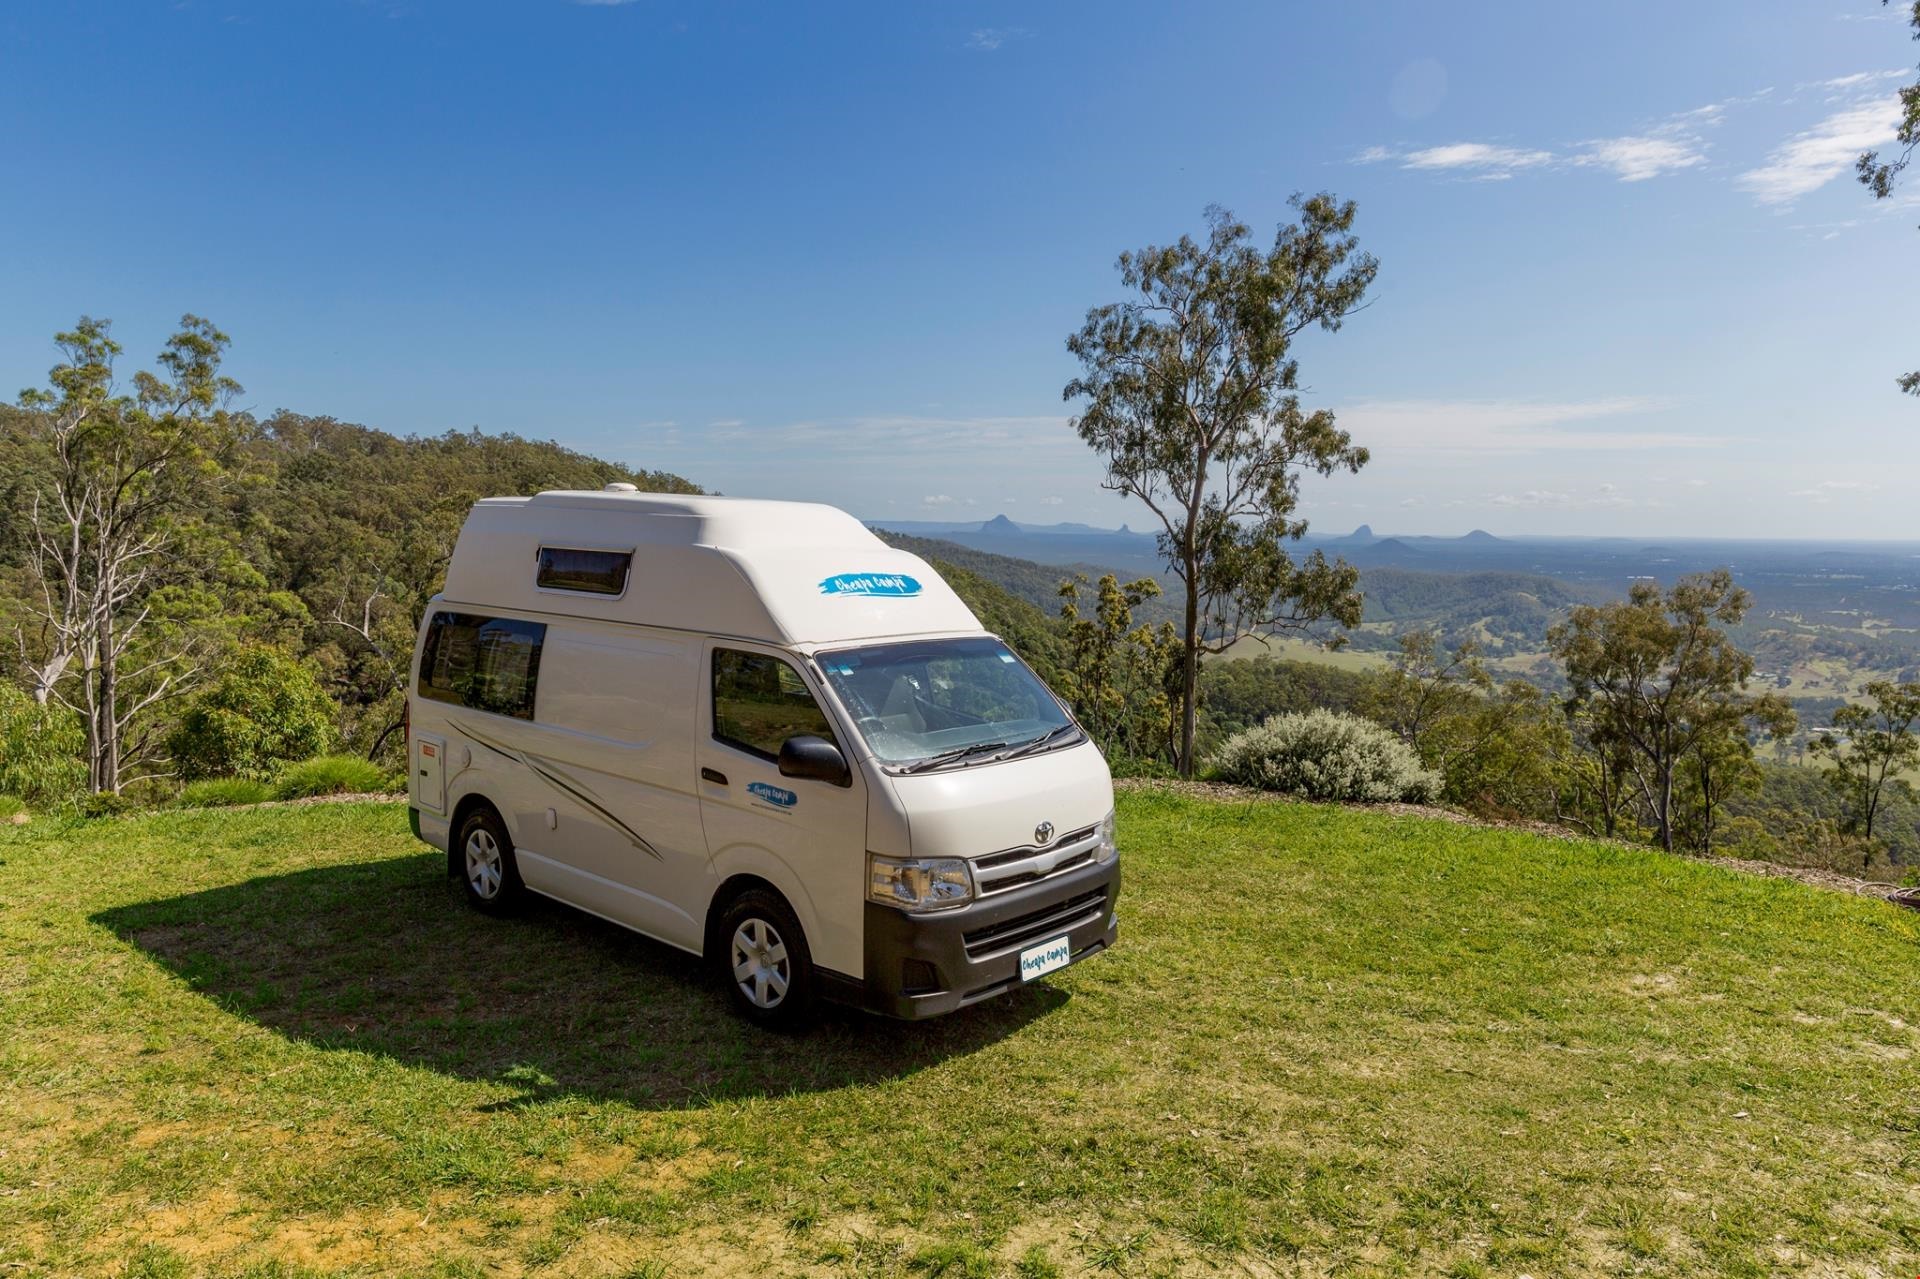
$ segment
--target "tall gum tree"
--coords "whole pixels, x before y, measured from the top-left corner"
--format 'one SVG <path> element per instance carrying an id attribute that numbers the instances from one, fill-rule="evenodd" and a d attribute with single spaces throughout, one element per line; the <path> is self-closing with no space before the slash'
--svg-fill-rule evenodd
<path id="1" fill-rule="evenodd" d="M 82 713 L 87 731 L 90 790 L 116 793 L 123 783 L 130 728 L 143 712 L 188 690 L 201 675 L 190 632 L 175 625 L 173 593 L 195 575 L 188 549 L 202 539 L 212 498 L 238 446 L 243 424 L 225 406 L 241 387 L 219 371 L 228 336 L 200 317 L 187 315 L 158 358 L 159 371 L 137 373 L 130 394 L 116 388 L 113 368 L 120 351 L 107 322 L 83 317 L 74 329 L 55 338 L 64 359 L 50 371 L 48 388 L 22 392 L 28 434 L 48 460 L 29 507 L 28 554 L 40 639 L 30 666 L 37 700 L 60 699 Z"/>
<path id="2" fill-rule="evenodd" d="M 1296 561 L 1284 544 L 1304 537 L 1308 523 L 1296 515 L 1301 474 L 1357 470 L 1369 459 L 1325 409 L 1304 410 L 1293 341 L 1310 326 L 1334 332 L 1359 305 L 1379 266 L 1352 235 L 1356 206 L 1323 193 L 1291 200 L 1299 218 L 1280 226 L 1270 249 L 1257 247 L 1247 226 L 1218 206 L 1207 209 L 1208 236 L 1121 254 L 1117 266 L 1129 299 L 1093 308 L 1067 344 L 1084 371 L 1064 389 L 1063 399 L 1082 402 L 1072 426 L 1106 463 L 1105 488 L 1139 499 L 1159 521 L 1159 552 L 1184 592 L 1178 766 L 1187 777 L 1193 774 L 1200 655 L 1217 653 L 1246 631 L 1298 630 L 1326 618 L 1357 625 L 1361 610 L 1356 570 L 1317 551 Z"/>

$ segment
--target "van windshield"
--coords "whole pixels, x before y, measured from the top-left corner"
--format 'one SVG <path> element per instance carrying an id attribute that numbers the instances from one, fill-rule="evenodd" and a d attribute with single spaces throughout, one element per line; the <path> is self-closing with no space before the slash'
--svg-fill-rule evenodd
<path id="1" fill-rule="evenodd" d="M 972 757 L 984 761 L 1006 750 L 1053 741 L 1064 747 L 1081 736 L 1061 704 L 1005 644 L 988 636 L 891 644 L 821 653 L 816 662 L 879 761 L 887 765 L 936 766 L 950 757 L 957 766 Z"/>

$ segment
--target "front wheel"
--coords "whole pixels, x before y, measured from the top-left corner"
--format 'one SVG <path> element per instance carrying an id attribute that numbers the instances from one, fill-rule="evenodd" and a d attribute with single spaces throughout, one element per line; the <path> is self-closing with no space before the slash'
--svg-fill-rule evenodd
<path id="1" fill-rule="evenodd" d="M 475 809 L 462 823 L 458 835 L 461 870 L 469 903 L 483 912 L 499 915 L 513 913 L 524 905 L 526 890 L 519 875 L 511 839 L 501 818 L 489 807 Z"/>
<path id="2" fill-rule="evenodd" d="M 802 1028 L 810 1022 L 816 1000 L 816 984 L 808 945 L 799 922 L 788 903 L 773 891 L 752 888 L 735 899 L 722 919 L 720 962 L 734 1006 L 744 1017 L 765 1028 L 788 1031 Z"/>

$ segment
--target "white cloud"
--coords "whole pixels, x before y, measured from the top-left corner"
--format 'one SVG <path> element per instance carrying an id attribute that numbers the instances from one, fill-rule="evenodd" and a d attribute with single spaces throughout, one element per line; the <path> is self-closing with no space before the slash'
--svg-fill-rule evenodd
<path id="1" fill-rule="evenodd" d="M 1057 495 L 1050 495 L 1040 499 L 1040 504 L 1048 506 L 1058 506 L 1064 504 L 1064 497 Z"/>
<path id="2" fill-rule="evenodd" d="M 1850 170 L 1858 154 L 1894 139 L 1898 120 L 1897 99 L 1884 99 L 1843 109 L 1774 149 L 1765 165 L 1741 174 L 1736 181 L 1764 205 L 1788 204 Z"/>
<path id="3" fill-rule="evenodd" d="M 1824 504 L 1841 494 L 1874 492 L 1879 488 L 1877 484 L 1859 481 L 1829 480 L 1820 483 L 1811 488 L 1789 491 L 1788 496 Z"/>
<path id="4" fill-rule="evenodd" d="M 1006 28 L 984 28 L 973 30 L 966 42 L 966 47 L 971 50 L 981 52 L 991 52 L 997 50 L 1010 40 L 1018 39 L 1030 34 L 1026 29 L 1017 27 Z"/>
<path id="5" fill-rule="evenodd" d="M 1638 182 L 1702 164 L 1706 159 L 1699 139 L 1676 136 L 1629 136 L 1596 140 L 1588 144 L 1589 150 L 1575 163 L 1597 165 L 1610 170 L 1623 182 Z"/>
<path id="6" fill-rule="evenodd" d="M 1365 148 L 1353 156 L 1350 162 L 1355 164 L 1364 165 L 1382 162 L 1393 158 L 1393 153 L 1389 148 L 1375 145 Z"/>
<path id="7" fill-rule="evenodd" d="M 1403 159 L 1403 168 L 1419 170 L 1455 170 L 1478 171 L 1508 175 L 1515 170 L 1540 166 L 1551 162 L 1554 158 L 1553 153 L 1543 150 L 1530 150 L 1483 143 L 1462 142 L 1438 146 L 1410 152 Z"/>
<path id="8" fill-rule="evenodd" d="M 1672 449 L 1717 448 L 1736 442 L 1733 438 L 1577 424 L 1641 415 L 1668 407 L 1664 401 L 1649 397 L 1624 396 L 1581 401 L 1408 400 L 1359 402 L 1338 409 L 1338 421 L 1358 442 L 1381 454 L 1431 452 L 1520 454 L 1571 451 L 1615 452 Z"/>
<path id="9" fill-rule="evenodd" d="M 1903 69 L 1858 72 L 1815 82 L 1800 87 L 1834 90 L 1841 90 L 1860 87 L 1884 80 L 1902 78 L 1910 73 Z"/>
<path id="10" fill-rule="evenodd" d="M 955 500 L 952 496 L 944 494 L 924 496 L 922 500 L 924 505 L 934 507 L 952 505 Z"/>
<path id="11" fill-rule="evenodd" d="M 637 2 L 637 0 L 573 0 L 574 4 L 590 7 L 620 7 Z"/>

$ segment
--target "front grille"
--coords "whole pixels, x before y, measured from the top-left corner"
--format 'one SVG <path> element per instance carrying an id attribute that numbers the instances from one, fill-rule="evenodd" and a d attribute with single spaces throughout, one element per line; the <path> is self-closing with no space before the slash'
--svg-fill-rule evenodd
<path id="1" fill-rule="evenodd" d="M 1108 889 L 1104 885 L 1021 916 L 964 933 L 963 944 L 968 960 L 976 961 L 1054 937 L 1097 919 L 1105 910 Z"/>
<path id="2" fill-rule="evenodd" d="M 1092 861 L 1098 842 L 1098 826 L 1090 826 L 1062 836 L 1045 846 L 1015 848 L 993 853 L 974 859 L 973 870 L 979 896 L 984 897 L 1043 880 L 1053 875 L 1084 866 Z"/>

